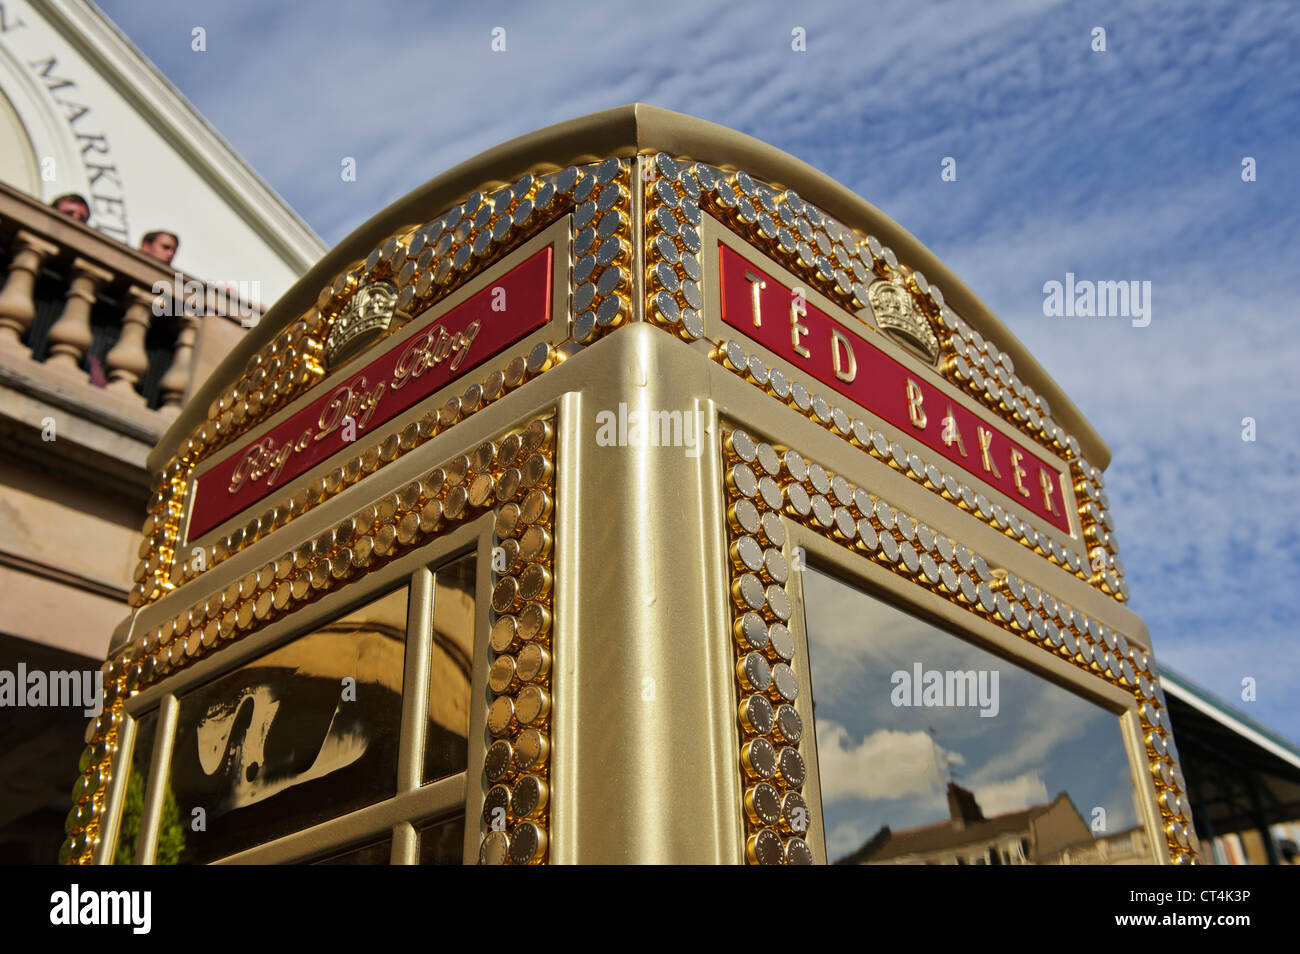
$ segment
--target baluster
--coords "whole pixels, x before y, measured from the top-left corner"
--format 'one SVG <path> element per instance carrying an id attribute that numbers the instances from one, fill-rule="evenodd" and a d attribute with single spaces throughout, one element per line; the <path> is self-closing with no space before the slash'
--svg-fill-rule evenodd
<path id="1" fill-rule="evenodd" d="M 72 263 L 72 278 L 62 314 L 50 329 L 48 366 L 67 372 L 79 372 L 81 362 L 92 341 L 90 318 L 97 290 L 112 279 L 112 273 L 78 256 Z"/>
<path id="2" fill-rule="evenodd" d="M 34 288 L 41 264 L 59 251 L 57 246 L 25 230 L 18 230 L 14 242 L 14 256 L 8 268 L 8 276 L 0 293 L 0 347 L 24 352 L 28 350 L 21 340 L 35 316 Z"/>
<path id="3" fill-rule="evenodd" d="M 124 315 L 121 335 L 118 342 L 104 357 L 110 380 L 107 389 L 141 401 L 145 399 L 136 391 L 136 384 L 148 368 L 148 359 L 145 346 L 146 335 L 150 325 L 155 298 L 150 291 L 137 287 L 131 287 L 128 292 L 129 304 Z"/>
<path id="4" fill-rule="evenodd" d="M 186 315 L 182 319 L 182 326 L 178 334 L 172 364 L 160 382 L 163 398 L 160 410 L 174 416 L 178 413 L 190 381 L 193 369 L 193 358 L 194 344 L 200 319 L 196 316 Z"/>

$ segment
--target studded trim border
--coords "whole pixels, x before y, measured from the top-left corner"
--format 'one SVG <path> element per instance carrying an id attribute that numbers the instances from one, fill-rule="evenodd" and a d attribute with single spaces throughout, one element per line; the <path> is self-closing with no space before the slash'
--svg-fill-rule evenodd
<path id="1" fill-rule="evenodd" d="M 891 570 L 925 589 L 1067 661 L 1092 676 L 1134 694 L 1169 851 L 1175 864 L 1194 863 L 1198 849 L 1187 791 L 1154 658 L 1130 643 L 1124 635 L 1011 573 L 991 568 L 982 555 L 917 521 L 882 498 L 852 484 L 790 448 L 758 442 L 742 429 L 724 425 L 725 485 L 738 653 L 755 651 L 756 645 L 745 649 L 744 613 L 757 614 L 771 626 L 789 619 L 788 597 L 768 565 L 768 551 L 779 546 L 764 534 L 763 518 L 770 513 L 780 514 L 840 546 Z M 749 830 L 750 860 L 754 862 L 757 832 L 772 827 L 754 817 L 752 789 L 747 791 L 744 809 Z M 771 833 L 768 860 L 780 859 Z M 753 777 L 747 756 L 742 753 L 742 774 Z M 749 538 L 749 562 L 739 541 Z M 751 739 L 742 717 L 742 740 Z M 745 675 L 737 677 L 745 692 Z"/>
<path id="2" fill-rule="evenodd" d="M 786 586 L 791 570 L 782 552 L 785 530 L 779 519 L 780 508 L 757 509 L 758 479 L 743 458 L 749 439 L 742 431 L 724 433 L 725 479 L 734 667 L 739 703 L 737 716 L 741 745 L 738 759 L 741 778 L 746 860 L 749 864 L 811 864 L 814 858 L 805 837 L 811 825 L 811 814 L 803 793 L 808 764 L 799 747 L 806 729 L 794 705 L 801 687 L 792 665 L 796 654 L 795 641 L 787 625 L 793 608 Z M 771 484 L 765 486 L 770 502 L 775 503 Z"/>
<path id="3" fill-rule="evenodd" d="M 524 478 L 533 488 L 520 504 L 506 502 L 496 512 L 492 604 L 493 621 L 489 642 L 493 657 L 488 679 L 491 697 L 486 725 L 493 740 L 484 756 L 484 775 L 489 783 L 481 819 L 480 864 L 546 864 L 548 857 L 552 701 L 551 658 L 553 626 L 555 499 L 555 448 L 553 420 L 544 421 L 539 449 L 526 463 Z"/>
<path id="4" fill-rule="evenodd" d="M 267 518 L 274 529 L 333 494 L 329 489 L 312 483 L 304 501 L 282 514 L 272 510 L 213 543 L 203 560 L 177 559 L 186 490 L 194 467 L 291 402 L 326 376 L 322 355 L 331 327 L 359 287 L 381 278 L 397 285 L 399 318 L 392 331 L 439 302 L 535 234 L 571 211 L 575 217 L 574 252 L 569 280 L 572 321 L 570 338 L 508 367 L 447 402 L 434 423 L 421 422 L 423 437 L 451 426 L 507 391 L 559 362 L 557 350 L 592 342 L 627 320 L 630 314 L 630 161 L 612 158 L 545 174 L 526 174 L 513 184 L 488 193 L 476 192 L 431 222 L 396 233 L 322 289 L 316 306 L 252 357 L 240 379 L 209 407 L 208 419 L 181 446 L 174 458 L 155 476 L 128 602 L 134 609 L 153 602 L 194 576 L 196 564 L 204 570 L 264 534 Z M 603 237 L 593 253 L 600 271 L 593 267 L 590 281 L 575 274 L 578 256 L 589 232 Z M 390 461 L 382 456 L 363 475 Z"/>
<path id="5" fill-rule="evenodd" d="M 485 512 L 495 510 L 497 533 L 501 536 L 513 514 L 509 539 L 536 525 L 548 535 L 553 533 L 554 422 L 547 416 L 476 446 L 472 452 L 454 457 L 397 491 L 343 519 L 332 528 L 183 610 L 179 615 L 133 640 L 105 665 L 105 709 L 90 725 L 66 826 L 68 837 L 60 850 L 60 862 L 89 864 L 96 849 L 126 700 L 169 675 L 352 582 Z M 539 848 L 527 857 L 517 852 L 525 864 L 544 860 L 549 814 L 545 798 L 520 824 L 532 825 Z M 549 668 L 535 680 L 549 699 Z M 535 598 L 549 613 L 550 589 Z M 545 785 L 545 759 L 537 765 Z"/>
<path id="6" fill-rule="evenodd" d="M 1018 379 L 1010 357 L 974 330 L 945 303 L 942 292 L 921 273 L 900 263 L 893 251 L 871 236 L 858 233 L 791 191 L 780 189 L 739 172 L 661 153 L 642 157 L 646 231 L 646 319 L 689 342 L 703 338 L 701 239 L 702 209 L 708 211 L 752 245 L 853 314 L 868 306 L 868 285 L 878 279 L 902 281 L 940 342 L 939 371 L 949 380 L 1040 445 L 1068 461 L 1089 559 L 1085 562 L 1029 522 L 997 514 L 991 503 L 978 504 L 975 493 L 944 479 L 936 466 L 923 464 L 914 472 L 907 462 L 897 468 L 1121 602 L 1130 598 L 1101 471 L 1082 458 L 1078 440 L 1052 421 L 1047 401 Z M 817 394 L 777 370 L 768 370 L 756 356 L 728 360 L 728 353 L 745 355 L 739 343 L 714 340 L 716 358 L 761 388 L 896 467 L 893 458 L 853 432 L 859 426 Z"/>

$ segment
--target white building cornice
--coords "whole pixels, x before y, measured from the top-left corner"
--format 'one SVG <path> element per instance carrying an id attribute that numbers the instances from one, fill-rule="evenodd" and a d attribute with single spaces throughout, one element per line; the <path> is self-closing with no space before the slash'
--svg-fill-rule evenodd
<path id="1" fill-rule="evenodd" d="M 204 118 L 121 31 L 89 0 L 28 0 L 34 10 L 60 31 L 64 38 L 148 122 L 257 234 L 300 274 L 308 270 L 327 250 L 321 239 Z"/>

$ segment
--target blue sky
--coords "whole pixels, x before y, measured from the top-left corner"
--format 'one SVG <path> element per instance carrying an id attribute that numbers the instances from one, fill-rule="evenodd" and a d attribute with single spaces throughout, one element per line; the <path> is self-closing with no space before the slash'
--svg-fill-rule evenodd
<path id="1" fill-rule="evenodd" d="M 104 10 L 212 123 L 331 245 L 386 204 L 456 163 L 513 136 L 602 108 L 638 100 L 700 116 L 765 140 L 827 172 L 900 222 L 965 279 L 1042 362 L 1110 444 L 1114 457 L 1107 482 L 1136 611 L 1146 619 L 1161 660 L 1293 740 L 1300 740 L 1300 649 L 1291 598 L 1300 573 L 1296 374 L 1300 345 L 1291 281 L 1299 261 L 1300 3 L 1216 2 L 818 3 L 789 14 L 782 3 L 661 2 L 635 10 L 615 4 L 248 3 L 194 4 L 100 0 Z M 1152 323 L 1043 316 L 1043 285 L 1068 273 L 1082 279 L 1151 281 Z M 357 158 L 357 182 L 339 180 L 343 156 Z M 941 182 L 940 163 L 949 155 L 957 161 L 957 181 Z M 189 48 L 194 26 L 207 30 L 207 52 Z M 506 29 L 506 53 L 491 52 L 491 30 Z M 792 28 L 805 29 L 807 52 L 791 51 Z M 1092 29 L 1105 27 L 1107 52 L 1092 51 Z M 1245 677 L 1257 681 L 1257 701 L 1240 701 Z M 1242 182 L 1242 159 L 1256 160 L 1257 181 Z M 1240 439 L 1245 416 L 1256 421 L 1256 441 Z"/>

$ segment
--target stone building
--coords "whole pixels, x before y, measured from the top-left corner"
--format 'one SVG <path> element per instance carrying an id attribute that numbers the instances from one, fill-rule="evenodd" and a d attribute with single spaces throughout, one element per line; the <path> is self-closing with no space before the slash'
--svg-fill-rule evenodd
<path id="1" fill-rule="evenodd" d="M 843 864 L 932 864 L 967 865 L 1084 864 L 1149 864 L 1150 851 L 1144 830 L 1137 826 L 1109 835 L 1095 835 L 1065 791 L 1048 802 L 986 818 L 972 792 L 952 782 L 947 789 L 950 818 L 935 824 L 894 832 L 885 826 L 857 850 L 836 863 Z"/>
<path id="2" fill-rule="evenodd" d="M 136 551 L 140 516 L 150 494 L 144 461 L 186 398 L 283 290 L 324 250 L 318 238 L 94 5 L 84 0 L 6 0 L 0 7 L 0 330 L 0 605 L 0 674 L 98 671 L 133 580 L 145 572 Z M 28 696 L 6 699 L 1 685 L 0 774 L 0 861 L 53 861 L 85 724 L 81 706 L 55 706 Z M 141 234 L 160 228 L 178 233 L 181 247 L 169 266 L 139 251 Z M 50 208 L 50 200 L 70 192 L 84 196 L 92 214 L 85 224 Z"/>

